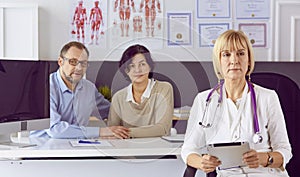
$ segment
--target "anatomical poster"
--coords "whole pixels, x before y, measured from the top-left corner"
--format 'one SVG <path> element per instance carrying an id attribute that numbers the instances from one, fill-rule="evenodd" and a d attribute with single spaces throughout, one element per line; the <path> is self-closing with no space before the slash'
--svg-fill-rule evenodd
<path id="1" fill-rule="evenodd" d="M 73 0 L 71 9 L 70 26 L 70 32 L 71 40 L 75 40 L 83 43 L 87 46 L 93 46 L 102 48 L 106 48 L 107 24 L 107 1 L 103 0 L 86 1 L 80 0 Z"/>
<path id="2" fill-rule="evenodd" d="M 163 35 L 163 0 L 110 0 L 109 9 L 109 27 L 108 31 L 110 32 L 110 48 L 123 48 L 129 44 L 127 43 L 146 43 L 151 49 L 156 48 L 162 48 L 163 40 L 164 42 Z"/>

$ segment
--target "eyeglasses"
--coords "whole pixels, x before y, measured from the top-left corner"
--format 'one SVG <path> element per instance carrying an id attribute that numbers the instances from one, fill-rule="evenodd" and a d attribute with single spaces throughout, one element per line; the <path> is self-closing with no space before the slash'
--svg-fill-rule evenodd
<path id="1" fill-rule="evenodd" d="M 69 64 L 73 66 L 76 66 L 80 63 L 81 66 L 85 68 L 88 67 L 89 63 L 88 65 L 88 61 L 79 61 L 78 59 L 74 58 L 69 59 L 69 58 L 64 57 L 63 59 L 68 61 Z"/>

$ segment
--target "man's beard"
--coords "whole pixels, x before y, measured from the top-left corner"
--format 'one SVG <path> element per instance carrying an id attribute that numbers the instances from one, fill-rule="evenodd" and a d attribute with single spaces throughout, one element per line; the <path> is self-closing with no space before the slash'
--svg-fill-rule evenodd
<path id="1" fill-rule="evenodd" d="M 62 72 L 67 81 L 69 81 L 74 87 L 75 88 L 77 84 L 80 80 L 74 80 L 71 75 L 72 74 L 68 75 L 66 74 L 62 68 Z"/>

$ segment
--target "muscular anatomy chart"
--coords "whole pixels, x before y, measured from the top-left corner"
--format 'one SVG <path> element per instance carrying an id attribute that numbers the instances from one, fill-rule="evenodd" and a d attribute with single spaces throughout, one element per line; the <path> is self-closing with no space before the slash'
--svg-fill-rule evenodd
<path id="1" fill-rule="evenodd" d="M 119 17 L 120 21 L 121 37 L 124 37 L 124 29 L 125 31 L 125 36 L 127 37 L 129 36 L 128 32 L 129 28 L 129 23 L 131 12 L 136 12 L 135 7 L 134 1 L 132 0 L 115 0 L 114 7 L 114 12 L 117 12 L 117 7 L 118 9 Z"/>
<path id="2" fill-rule="evenodd" d="M 89 19 L 91 27 L 91 40 L 90 44 L 94 44 L 94 38 L 96 37 L 95 41 L 97 46 L 99 44 L 98 42 L 99 38 L 99 34 L 102 35 L 104 35 L 104 33 L 103 28 L 100 33 L 99 32 L 100 26 L 101 24 L 102 28 L 104 25 L 102 11 L 99 7 L 99 1 L 95 1 L 95 7 L 94 7 L 91 9 Z"/>
<path id="3" fill-rule="evenodd" d="M 159 0 L 142 0 L 140 4 L 140 12 L 142 12 L 144 7 L 144 16 L 146 24 L 146 30 L 147 36 L 148 36 L 152 35 L 150 36 L 154 37 L 155 22 L 157 13 L 161 13 L 161 6 Z M 158 28 L 160 31 L 161 25 L 161 24 L 158 24 Z"/>
<path id="4" fill-rule="evenodd" d="M 72 11 L 71 24 L 71 36 L 72 40 L 76 40 L 85 44 L 91 45 L 95 45 L 101 47 L 106 47 L 106 38 L 107 20 L 107 1 L 103 0 L 86 1 L 79 0 L 74 1 L 74 6 Z"/>
<path id="5" fill-rule="evenodd" d="M 87 8 L 83 7 L 83 1 L 79 0 L 81 1 L 78 1 L 78 6 L 76 6 L 75 11 L 73 16 L 72 25 L 75 25 L 75 29 L 72 30 L 72 34 L 76 35 L 77 37 L 77 41 L 84 43 L 85 41 L 85 23 L 87 23 L 86 9 Z"/>
<path id="6" fill-rule="evenodd" d="M 140 42 L 141 40 L 153 41 L 159 39 L 163 42 L 163 1 L 161 0 L 84 0 L 72 0 L 72 4 L 70 18 L 70 36 L 71 40 L 75 40 L 90 46 L 105 48 L 107 44 L 111 47 L 116 47 L 121 45 L 128 41 Z M 163 43 L 159 44 L 154 42 L 153 46 L 161 48 Z M 108 42 L 107 40 L 108 35 L 110 40 Z"/>
<path id="7" fill-rule="evenodd" d="M 163 36 L 162 27 L 163 15 L 162 11 L 163 9 L 163 5 L 162 0 L 110 0 L 110 22 L 109 20 L 111 31 L 111 37 L 112 39 L 111 46 L 115 46 L 119 44 L 123 43 L 129 40 L 136 40 L 148 38 L 146 39 L 150 40 L 156 38 L 161 38 L 161 40 Z"/>

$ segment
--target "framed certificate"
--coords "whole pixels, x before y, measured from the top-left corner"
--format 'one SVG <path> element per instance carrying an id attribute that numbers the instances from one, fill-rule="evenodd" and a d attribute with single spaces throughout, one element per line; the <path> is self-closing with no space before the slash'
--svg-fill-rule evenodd
<path id="1" fill-rule="evenodd" d="M 267 45 L 267 24 L 265 23 L 250 23 L 252 24 L 245 23 L 241 23 L 237 26 L 239 26 L 239 30 L 240 30 L 244 31 L 247 35 L 253 47 L 266 47 Z"/>
<path id="2" fill-rule="evenodd" d="M 231 17 L 230 8 L 231 10 L 230 0 L 212 0 L 214 1 L 208 0 L 197 0 L 197 6 L 196 4 L 197 10 L 197 17 L 200 18 L 229 18 Z"/>
<path id="3" fill-rule="evenodd" d="M 199 47 L 210 47 L 214 46 L 214 44 L 219 35 L 228 30 L 229 28 L 230 30 L 230 23 L 200 23 L 199 26 Z"/>
<path id="4" fill-rule="evenodd" d="M 270 8 L 271 8 L 270 4 L 270 0 L 238 0 L 240 1 L 236 1 L 236 18 L 239 19 L 269 19 L 270 17 Z"/>
<path id="5" fill-rule="evenodd" d="M 167 13 L 168 23 L 168 35 L 167 33 L 168 39 L 168 45 L 191 45 L 192 43 L 192 34 L 191 29 L 192 31 L 191 23 L 192 25 L 192 18 L 191 20 L 192 13 L 188 12 L 184 13 Z"/>

